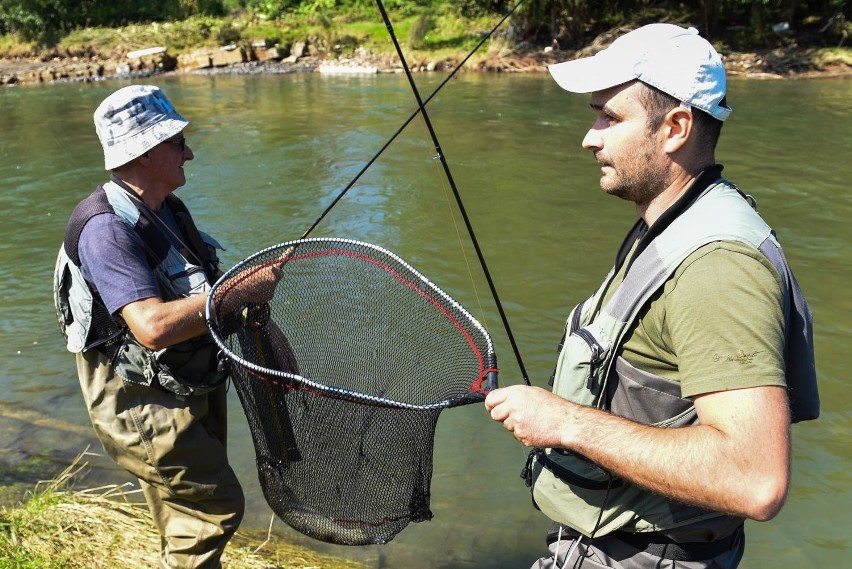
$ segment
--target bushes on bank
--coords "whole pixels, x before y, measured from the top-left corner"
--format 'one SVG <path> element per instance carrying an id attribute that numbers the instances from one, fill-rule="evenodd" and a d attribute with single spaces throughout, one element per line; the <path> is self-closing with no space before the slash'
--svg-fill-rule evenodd
<path id="1" fill-rule="evenodd" d="M 513 18 L 512 40 L 540 45 L 557 44 L 562 48 L 573 49 L 586 45 L 600 33 L 627 23 L 640 24 L 662 20 L 698 26 L 710 40 L 722 40 L 735 49 L 768 48 L 797 42 L 810 46 L 840 46 L 852 35 L 852 25 L 847 18 L 847 0 L 705 0 L 686 2 L 675 0 L 526 0 Z M 25 40 L 50 45 L 74 30 L 92 27 L 112 28 L 136 23 L 175 22 L 191 17 L 216 17 L 245 15 L 258 20 L 273 21 L 297 16 L 313 18 L 327 26 L 333 17 L 366 18 L 375 14 L 375 0 L 148 0 L 141 2 L 134 0 L 0 0 L 0 35 L 14 34 Z M 425 23 L 435 11 L 455 10 L 461 18 L 472 19 L 506 12 L 518 0 L 383 0 L 387 9 L 405 16 L 422 16 Z"/>

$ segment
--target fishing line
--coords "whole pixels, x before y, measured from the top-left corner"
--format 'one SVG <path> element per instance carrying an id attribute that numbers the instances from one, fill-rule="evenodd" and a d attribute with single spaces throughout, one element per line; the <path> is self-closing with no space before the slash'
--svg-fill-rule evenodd
<path id="1" fill-rule="evenodd" d="M 436 156 L 440 161 L 449 184 L 452 190 L 461 214 L 487 281 L 511 345 L 525 384 L 531 385 L 519 351 L 497 292 L 467 213 L 434 129 L 422 98 L 414 80 L 382 0 L 376 0 L 379 9 L 404 70 L 410 86 L 417 102 L 418 106 L 435 148 Z M 518 6 L 520 1 L 512 10 Z"/>
<path id="2" fill-rule="evenodd" d="M 519 0 L 500 20 L 454 68 L 438 86 L 423 102 L 408 118 L 353 178 L 307 230 L 302 235 L 302 239 L 309 235 L 370 167 L 396 139 L 403 131 L 421 112 L 422 107 L 425 113 L 425 107 L 438 93 L 457 73 L 465 64 L 494 33 L 514 12 L 525 0 Z"/>

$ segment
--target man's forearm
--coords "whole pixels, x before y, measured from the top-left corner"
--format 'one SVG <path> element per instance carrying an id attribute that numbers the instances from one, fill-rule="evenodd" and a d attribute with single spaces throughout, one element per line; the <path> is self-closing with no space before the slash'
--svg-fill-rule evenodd
<path id="1" fill-rule="evenodd" d="M 580 453 L 617 476 L 672 499 L 712 510 L 759 520 L 771 519 L 781 509 L 788 490 L 790 458 L 789 437 L 789 415 L 785 388 L 776 386 L 759 387 L 707 394 L 694 398 L 700 425 L 678 428 L 662 428 L 640 424 L 595 408 L 580 406 L 544 389 L 517 385 L 491 391 L 485 401 L 492 418 L 500 422 L 527 446 L 564 448 Z"/>
<path id="2" fill-rule="evenodd" d="M 141 344 L 153 350 L 162 349 L 203 334 L 208 333 L 204 314 L 207 295 L 197 295 L 168 302 L 163 302 L 158 298 L 151 298 L 133 303 L 123 308 L 121 313 L 135 337 Z"/>
<path id="3" fill-rule="evenodd" d="M 786 417 L 786 396 L 781 388 L 759 388 L 762 394 L 737 402 L 737 396 L 754 390 L 741 390 L 711 395 L 724 397 L 724 406 L 730 406 L 730 421 L 679 428 L 661 428 L 641 424 L 589 407 L 574 406 L 562 432 L 562 446 L 580 453 L 615 475 L 654 492 L 682 502 L 716 511 L 760 520 L 772 518 L 783 504 L 789 481 L 789 425 Z M 712 405 L 717 408 L 721 400 Z"/>

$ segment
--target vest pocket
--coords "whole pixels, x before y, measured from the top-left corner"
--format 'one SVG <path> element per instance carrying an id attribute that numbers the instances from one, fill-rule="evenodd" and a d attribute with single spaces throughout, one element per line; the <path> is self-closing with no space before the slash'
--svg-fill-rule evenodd
<path id="1" fill-rule="evenodd" d="M 592 535 L 601 536 L 628 524 L 637 518 L 630 505 L 638 489 L 611 474 L 579 455 L 553 449 L 543 450 L 537 449 L 530 458 L 530 467 L 533 484 L 532 495 L 534 504 L 547 516 L 588 536 Z"/>
<path id="2" fill-rule="evenodd" d="M 680 383 L 657 376 L 634 367 L 623 358 L 618 356 L 614 367 L 618 380 L 610 382 L 608 389 L 609 409 L 615 414 L 645 424 L 663 427 L 677 427 L 697 423 L 697 416 L 692 399 L 681 397 Z"/>
<path id="3" fill-rule="evenodd" d="M 202 267 L 189 262 L 172 247 L 164 261 L 157 269 L 160 285 L 163 290 L 164 300 L 173 300 L 205 292 L 209 287 L 207 276 Z"/>
<path id="4" fill-rule="evenodd" d="M 623 486 L 623 481 L 619 478 L 614 478 L 606 471 L 590 461 L 572 452 L 559 449 L 549 449 L 550 453 L 541 449 L 535 449 L 531 458 L 566 484 L 588 490 L 600 491 Z M 571 461 L 575 468 L 580 464 L 583 468 L 574 469 L 563 466 L 559 461 Z"/>
<path id="5" fill-rule="evenodd" d="M 603 330 L 593 324 L 587 327 L 577 329 L 569 333 L 559 357 L 555 374 L 554 392 L 578 404 L 598 406 L 603 402 L 601 397 L 606 381 L 608 355 L 612 348 L 612 343 Z M 583 382 L 578 381 L 580 377 L 584 378 Z"/>

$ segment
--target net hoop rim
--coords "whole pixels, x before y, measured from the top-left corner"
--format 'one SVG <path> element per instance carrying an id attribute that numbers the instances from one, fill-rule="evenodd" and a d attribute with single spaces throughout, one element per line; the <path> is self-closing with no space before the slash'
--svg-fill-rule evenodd
<path id="1" fill-rule="evenodd" d="M 377 245 L 354 239 L 334 237 L 314 237 L 288 241 L 269 246 L 245 258 L 223 273 L 210 289 L 205 304 L 205 321 L 211 336 L 222 352 L 230 359 L 259 375 L 261 380 L 270 381 L 264 376 L 271 375 L 283 379 L 285 383 L 296 383 L 332 396 L 342 396 L 362 401 L 371 404 L 413 410 L 432 410 L 454 406 L 454 400 L 448 399 L 430 404 L 420 405 L 402 402 L 339 387 L 319 384 L 303 376 L 259 366 L 233 353 L 220 338 L 211 313 L 212 301 L 216 291 L 233 275 L 244 269 L 256 259 L 275 249 L 282 249 L 307 243 L 343 243 L 364 247 L 378 252 L 391 258 L 413 274 L 423 283 L 438 294 L 472 323 L 486 341 L 487 348 L 486 361 L 481 372 L 493 371 L 494 351 L 492 339 L 482 324 L 459 303 L 443 290 L 404 260 L 394 253 Z"/>

